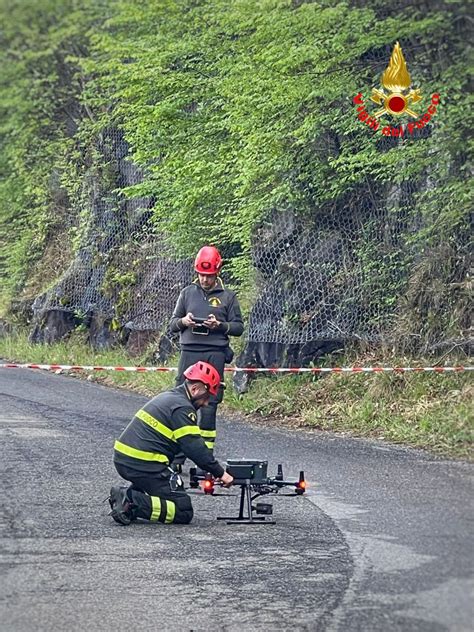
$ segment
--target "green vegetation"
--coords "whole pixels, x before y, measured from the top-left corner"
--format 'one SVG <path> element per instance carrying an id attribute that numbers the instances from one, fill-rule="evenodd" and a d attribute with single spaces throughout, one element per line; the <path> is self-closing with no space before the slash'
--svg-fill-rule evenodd
<path id="1" fill-rule="evenodd" d="M 404 7 L 403 18 L 373 2 L 360 9 L 350 3 L 241 0 L 233 3 L 222 0 L 148 2 L 114 2 L 113 15 L 105 24 L 105 32 L 94 37 L 90 57 L 81 64 L 92 78 L 88 94 L 94 94 L 95 105 L 116 104 L 103 118 L 103 125 L 114 123 L 124 129 L 135 161 L 147 170 L 143 182 L 127 189 L 128 196 L 154 196 L 156 220 L 180 253 L 194 249 L 196 232 L 241 254 L 232 261 L 242 283 L 248 280 L 248 255 L 254 226 L 273 209 L 291 209 L 302 214 L 328 213 L 330 203 L 343 199 L 371 180 L 374 193 L 389 184 L 438 179 L 436 188 L 422 187 L 417 212 L 425 216 L 427 225 L 409 237 L 416 252 L 428 247 L 438 249 L 440 227 L 446 243 L 457 243 L 468 223 L 468 184 L 464 167 L 454 173 L 452 167 L 469 143 L 469 124 L 465 106 L 467 79 L 464 45 L 458 28 L 464 11 L 463 2 L 451 2 L 431 12 L 414 7 Z M 351 99 L 363 86 L 377 85 L 381 78 L 372 70 L 374 58 L 388 55 L 396 38 L 410 43 L 418 54 L 411 62 L 412 71 L 422 79 L 425 96 L 440 91 L 447 103 L 437 123 L 434 139 L 424 139 L 380 152 L 377 141 L 355 117 Z M 381 274 L 382 302 L 395 302 L 401 287 L 387 287 Z M 367 275 L 380 266 L 380 247 L 367 260 Z M 384 263 L 386 277 L 403 263 L 398 256 Z"/>
<path id="2" fill-rule="evenodd" d="M 0 357 L 7 358 L 10 362 L 104 366 L 135 366 L 147 364 L 146 358 L 135 358 L 132 362 L 123 350 L 112 350 L 101 352 L 94 352 L 86 343 L 86 334 L 77 330 L 69 340 L 49 345 L 33 344 L 28 341 L 27 334 L 16 334 L 5 337 L 0 337 Z M 172 385 L 173 373 L 125 373 L 113 372 L 81 373 L 71 372 L 75 375 L 85 376 L 94 381 L 101 381 L 112 386 L 124 386 L 147 395 L 151 395 Z"/>
<path id="3" fill-rule="evenodd" d="M 302 376 L 270 377 L 260 379 L 251 385 L 250 391 L 240 399 L 233 395 L 226 398 L 226 404 L 269 422 L 298 427 L 317 429 L 379 439 L 424 448 L 440 454 L 464 458 L 472 458 L 472 447 L 474 422 L 472 406 L 473 391 L 472 376 L 465 374 L 448 375 L 416 374 L 395 374 L 345 375 L 332 374 L 314 379 Z"/>
<path id="4" fill-rule="evenodd" d="M 411 374 L 329 375 L 318 377 L 303 375 L 276 376 L 272 375 L 261 376 L 252 380 L 247 394 L 239 395 L 233 390 L 231 374 L 226 374 L 227 389 L 222 411 L 242 414 L 251 420 L 275 426 L 315 429 L 385 440 L 391 442 L 427 449 L 437 454 L 456 458 L 473 459 L 474 424 L 472 403 L 474 392 L 471 375 L 467 373 L 452 374 Z M 24 335 L 0 338 L 0 356 L 16 362 L 125 366 L 150 364 L 145 355 L 133 361 L 122 351 L 93 352 L 85 346 L 82 334 L 75 334 L 69 342 L 50 345 L 31 345 Z M 125 388 L 150 396 L 173 385 L 175 373 L 163 373 L 81 372 L 72 374 L 111 386 Z M 171 358 L 167 365 L 176 367 L 178 358 Z M 383 365 L 372 357 L 367 363 Z"/>
<path id="5" fill-rule="evenodd" d="M 54 280 L 58 270 L 70 261 L 71 245 L 68 233 L 68 219 L 72 204 L 65 184 L 75 146 L 72 136 L 80 118 L 79 94 L 81 89 L 77 68 L 68 60 L 68 56 L 82 48 L 89 20 L 85 2 L 75 11 L 75 3 L 58 0 L 20 0 L 9 2 L 2 0 L 0 4 L 2 27 L 0 35 L 0 271 L 2 282 L 0 306 L 4 311 L 21 296 L 33 298 L 37 291 Z"/>

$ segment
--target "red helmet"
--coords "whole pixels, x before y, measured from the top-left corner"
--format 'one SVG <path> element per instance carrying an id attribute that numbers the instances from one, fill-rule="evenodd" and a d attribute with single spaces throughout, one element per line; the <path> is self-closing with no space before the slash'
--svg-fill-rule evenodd
<path id="1" fill-rule="evenodd" d="M 203 246 L 197 254 L 194 265 L 195 271 L 201 274 L 208 275 L 218 274 L 222 266 L 222 259 L 218 250 L 213 246 Z"/>
<path id="2" fill-rule="evenodd" d="M 183 375 L 190 380 L 200 381 L 205 384 L 212 395 L 217 395 L 218 390 L 220 383 L 220 376 L 218 371 L 211 364 L 201 361 L 199 361 L 187 368 Z"/>

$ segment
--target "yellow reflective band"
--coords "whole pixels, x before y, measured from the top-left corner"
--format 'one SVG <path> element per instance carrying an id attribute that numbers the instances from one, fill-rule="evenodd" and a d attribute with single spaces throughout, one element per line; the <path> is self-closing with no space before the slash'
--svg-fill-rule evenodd
<path id="1" fill-rule="evenodd" d="M 150 517 L 150 521 L 155 522 L 157 522 L 159 518 L 161 511 L 161 499 L 158 497 L 151 496 L 152 512 Z"/>
<path id="2" fill-rule="evenodd" d="M 173 435 L 173 431 L 166 426 L 161 422 L 148 413 L 142 409 L 137 412 L 135 416 L 161 434 L 172 441 L 176 441 Z"/>
<path id="3" fill-rule="evenodd" d="M 205 441 L 205 445 L 210 449 L 213 450 L 214 446 L 214 442 L 212 441 Z"/>
<path id="4" fill-rule="evenodd" d="M 167 500 L 166 501 L 166 513 L 165 524 L 169 524 L 173 522 L 175 517 L 176 507 L 175 503 L 171 501 Z"/>
<path id="5" fill-rule="evenodd" d="M 174 436 L 175 440 L 187 435 L 199 435 L 202 433 L 197 425 L 187 425 L 189 426 L 184 426 L 174 431 Z"/>
<path id="6" fill-rule="evenodd" d="M 215 439 L 217 435 L 217 432 L 214 430 L 202 430 L 201 428 L 200 433 L 202 437 L 210 438 L 214 438 Z"/>
<path id="7" fill-rule="evenodd" d="M 119 452 L 126 455 L 140 460 L 149 461 L 157 461 L 162 463 L 169 464 L 169 460 L 167 456 L 163 454 L 143 451 L 126 445 L 117 440 L 116 440 L 114 444 L 114 449 Z"/>

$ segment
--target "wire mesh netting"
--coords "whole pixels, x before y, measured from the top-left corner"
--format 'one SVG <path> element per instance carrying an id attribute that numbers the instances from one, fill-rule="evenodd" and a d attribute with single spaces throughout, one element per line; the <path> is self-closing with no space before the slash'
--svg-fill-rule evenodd
<path id="1" fill-rule="evenodd" d="M 79 321 L 99 315 L 115 327 L 126 327 L 132 330 L 161 330 L 165 327 L 180 290 L 192 280 L 192 268 L 190 262 L 177 260 L 153 221 L 150 199 L 126 199 L 119 190 L 141 181 L 143 173 L 127 159 L 128 147 L 119 129 L 108 129 L 104 134 L 99 145 L 105 164 L 113 169 L 113 191 L 100 186 L 101 180 L 95 175 L 87 185 L 89 199 L 87 211 L 80 214 L 76 230 L 79 236 L 77 249 L 73 261 L 54 286 L 36 298 L 32 307 L 38 321 L 49 310 L 60 310 L 74 313 Z"/>
<path id="2" fill-rule="evenodd" d="M 287 213 L 274 213 L 267 223 L 258 229 L 253 261 L 258 271 L 258 297 L 252 309 L 249 324 L 249 340 L 256 342 L 277 342 L 293 344 L 325 339 L 345 340 L 358 338 L 368 341 L 377 340 L 388 326 L 394 306 L 384 304 L 382 296 L 390 286 L 394 292 L 405 282 L 406 268 L 394 265 L 403 255 L 402 247 L 405 231 L 400 229 L 400 209 L 388 208 L 385 204 L 368 210 L 367 206 L 349 198 L 346 208 L 340 213 L 337 205 L 323 218 L 319 217 L 309 222 Z"/>

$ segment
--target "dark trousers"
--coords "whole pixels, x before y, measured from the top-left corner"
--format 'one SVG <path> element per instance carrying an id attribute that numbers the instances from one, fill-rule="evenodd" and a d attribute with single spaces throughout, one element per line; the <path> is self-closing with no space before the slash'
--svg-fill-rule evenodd
<path id="1" fill-rule="evenodd" d="M 207 362 L 214 366 L 219 373 L 222 382 L 224 378 L 224 371 L 226 351 L 224 348 L 216 348 L 205 351 L 197 351 L 186 349 L 182 349 L 178 367 L 178 374 L 176 380 L 176 385 L 182 384 L 185 379 L 183 375 L 184 371 L 190 366 L 199 361 Z M 216 396 L 211 395 L 208 405 L 200 409 L 199 414 L 199 426 L 201 430 L 201 434 L 209 448 L 213 450 L 216 437 L 216 424 L 217 406 L 223 399 L 223 387 L 221 386 Z M 181 458 L 178 457 L 178 463 Z"/>
<path id="2" fill-rule="evenodd" d="M 189 495 L 184 491 L 184 487 L 179 488 L 175 491 L 171 491 L 168 469 L 162 474 L 140 472 L 126 466 L 113 462 L 119 475 L 133 484 L 127 489 L 127 495 L 134 505 L 133 512 L 134 518 L 140 518 L 165 524 L 189 524 L 193 517 L 193 508 Z"/>

